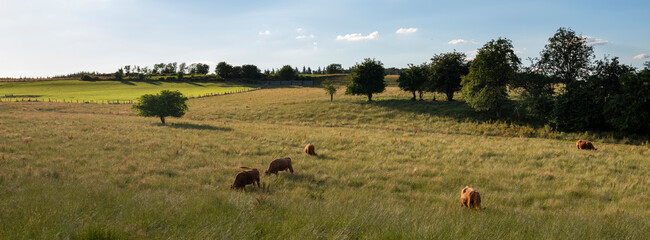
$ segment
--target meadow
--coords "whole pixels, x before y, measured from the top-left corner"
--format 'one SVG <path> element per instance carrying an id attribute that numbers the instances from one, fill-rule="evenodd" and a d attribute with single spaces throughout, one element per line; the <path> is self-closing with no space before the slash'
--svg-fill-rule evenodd
<path id="1" fill-rule="evenodd" d="M 173 90 L 178 90 L 188 96 L 196 96 L 208 94 L 215 94 L 233 91 L 241 91 L 251 89 L 251 86 L 239 84 L 234 84 L 226 82 L 187 82 L 180 81 L 176 82 L 164 81 L 110 81 L 106 80 L 96 81 L 66 80 L 53 80 L 49 81 L 17 82 L 0 82 L 0 101 L 7 101 L 19 99 L 37 99 L 40 101 L 77 101 L 81 102 L 90 101 L 113 101 L 117 100 L 122 101 L 134 100 L 140 96 L 146 94 L 154 94 L 166 89 Z"/>
<path id="2" fill-rule="evenodd" d="M 376 102 L 366 103 L 363 97 L 343 95 L 340 88 L 331 103 L 322 88 L 279 87 L 244 93 L 188 100 L 189 111 L 182 119 L 170 118 L 167 125 L 161 125 L 156 118 L 136 117 L 128 104 L 121 105 L 27 102 L 0 102 L 0 217 L 0 239 L 15 239 L 336 239 L 650 239 L 650 150 L 647 145 L 632 145 L 587 133 L 562 133 L 540 126 L 522 124 L 513 112 L 510 122 L 491 121 L 489 117 L 474 113 L 461 101 L 408 101 L 409 95 L 392 86 L 375 97 Z M 229 189 L 240 166 L 254 167 L 264 171 L 272 159 L 291 156 L 295 174 L 262 175 L 262 189 L 249 185 L 244 192 Z M 463 186 L 473 187 L 481 193 L 483 211 L 460 208 L 459 196 Z M 597 151 L 577 151 L 574 140 L 585 137 L 596 145 Z M 309 157 L 302 151 L 306 143 L 315 144 L 318 157 Z"/>

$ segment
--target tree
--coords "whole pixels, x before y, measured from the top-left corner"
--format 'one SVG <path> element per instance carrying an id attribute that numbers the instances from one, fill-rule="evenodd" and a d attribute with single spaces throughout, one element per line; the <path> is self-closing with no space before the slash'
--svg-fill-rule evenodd
<path id="1" fill-rule="evenodd" d="M 116 80 L 120 81 L 123 80 L 123 75 L 124 77 L 123 70 L 122 68 L 119 68 L 118 71 L 117 70 L 114 74 L 115 81 Z"/>
<path id="2" fill-rule="evenodd" d="M 559 28 L 553 37 L 549 38 L 549 43 L 544 48 L 541 53 L 540 68 L 544 71 L 559 79 L 566 85 L 579 79 L 584 79 L 588 76 L 590 63 L 593 58 L 593 47 L 588 45 L 585 37 L 578 35 L 569 28 Z"/>
<path id="3" fill-rule="evenodd" d="M 626 78 L 625 83 L 638 89 L 627 88 L 623 89 L 623 76 L 634 73 L 634 68 L 619 63 L 617 58 L 610 59 L 606 58 L 601 61 L 596 61 L 596 65 L 593 69 L 593 75 L 583 81 L 573 81 L 568 84 L 565 91 L 559 96 L 554 109 L 553 116 L 553 123 L 558 129 L 568 131 L 603 130 L 611 129 L 614 126 L 607 119 L 615 119 L 619 117 L 628 118 L 633 118 L 642 114 L 641 108 L 634 107 L 634 101 L 639 101 L 643 102 L 643 97 L 637 93 L 643 92 L 641 85 L 638 85 L 639 81 L 634 78 Z M 621 109 L 633 109 L 640 110 L 639 112 L 629 111 L 624 111 Z M 626 126 L 621 130 L 626 131 L 630 129 Z M 634 96 L 634 100 L 630 101 L 630 96 Z"/>
<path id="4" fill-rule="evenodd" d="M 527 110 L 529 114 L 537 119 L 548 120 L 552 114 L 555 101 L 553 84 L 556 84 L 555 78 L 536 72 L 530 68 L 525 71 L 517 74 L 517 75 L 510 83 L 511 89 L 521 89 L 521 103 Z"/>
<path id="5" fill-rule="evenodd" d="M 325 70 L 327 74 L 334 74 L 343 73 L 343 69 L 341 64 L 337 64 L 333 63 L 333 64 L 328 65 Z"/>
<path id="6" fill-rule="evenodd" d="M 216 65 L 215 72 L 219 77 L 226 79 L 231 77 L 232 73 L 232 69 L 233 67 L 225 62 L 220 62 Z"/>
<path id="7" fill-rule="evenodd" d="M 372 93 L 380 93 L 384 91 L 386 86 L 384 79 L 384 69 L 383 64 L 379 61 L 374 59 L 366 58 L 362 64 L 358 63 L 353 67 L 349 84 L 347 85 L 346 94 L 359 95 L 367 95 L 369 103 L 372 100 Z"/>
<path id="8" fill-rule="evenodd" d="M 333 96 L 336 92 L 337 90 L 332 80 L 328 80 L 324 82 L 324 88 L 326 92 L 326 94 L 330 95 L 331 98 L 330 101 L 333 102 Z"/>
<path id="9" fill-rule="evenodd" d="M 180 64 L 178 68 L 178 73 L 186 73 L 188 68 L 187 64 L 184 62 Z"/>
<path id="10" fill-rule="evenodd" d="M 466 56 L 464 53 L 456 52 L 452 52 L 448 53 L 435 55 L 432 59 L 430 70 L 430 80 L 427 85 L 427 90 L 434 92 L 446 93 L 447 101 L 452 101 L 454 93 L 461 89 L 461 76 L 467 75 L 469 71 L 468 64 L 464 63 Z"/>
<path id="11" fill-rule="evenodd" d="M 231 73 L 231 77 L 235 79 L 238 79 L 243 77 L 243 70 L 241 66 L 234 66 L 232 69 Z"/>
<path id="12" fill-rule="evenodd" d="M 293 80 L 296 78 L 297 72 L 289 65 L 285 65 L 279 70 L 278 75 L 279 80 Z"/>
<path id="13" fill-rule="evenodd" d="M 410 92 L 414 95 L 411 100 L 416 100 L 416 92 L 419 92 L 420 99 L 421 101 L 424 89 L 424 85 L 427 80 L 427 73 L 426 75 L 427 68 L 425 64 L 419 65 L 421 66 L 416 66 L 411 64 L 408 69 L 401 72 L 399 77 L 397 80 L 398 86 L 401 90 Z"/>
<path id="14" fill-rule="evenodd" d="M 243 65 L 241 66 L 243 74 L 243 77 L 249 79 L 257 79 L 261 78 L 261 74 L 260 71 L 257 66 L 249 64 L 247 65 Z"/>
<path id="15" fill-rule="evenodd" d="M 208 74 L 210 66 L 208 64 L 198 63 L 196 65 L 196 73 L 202 75 Z"/>
<path id="16" fill-rule="evenodd" d="M 162 123 L 165 124 L 165 117 L 171 116 L 172 117 L 182 117 L 188 109 L 186 102 L 188 98 L 182 95 L 182 93 L 178 91 L 163 90 L 158 94 L 146 94 L 139 97 L 137 102 L 132 107 L 138 116 L 151 117 L 159 117 Z"/>
<path id="17" fill-rule="evenodd" d="M 650 66 L 638 73 L 626 73 L 620 79 L 621 86 L 619 92 L 611 96 L 604 109 L 604 113 L 607 122 L 617 130 L 629 133 L 647 134 L 650 133 L 650 99 Z"/>
<path id="18" fill-rule="evenodd" d="M 501 106 L 507 99 L 506 86 L 511 79 L 513 79 L 520 63 L 520 59 L 515 55 L 511 41 L 507 39 L 500 38 L 496 40 L 492 40 L 479 49 L 476 57 L 470 66 L 468 75 L 462 78 L 461 84 L 462 88 L 462 92 L 468 104 L 477 111 L 496 111 L 497 117 Z"/>

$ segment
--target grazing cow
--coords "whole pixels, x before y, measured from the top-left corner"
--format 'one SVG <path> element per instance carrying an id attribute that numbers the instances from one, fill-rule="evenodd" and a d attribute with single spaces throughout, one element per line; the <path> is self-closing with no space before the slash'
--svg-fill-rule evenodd
<path id="1" fill-rule="evenodd" d="M 576 143 L 576 145 L 578 149 L 589 150 L 597 150 L 593 145 L 591 142 L 583 140 L 578 140 Z"/>
<path id="2" fill-rule="evenodd" d="M 309 144 L 307 144 L 305 148 L 305 152 L 309 155 L 314 156 L 316 156 L 314 145 L 313 146 L 310 142 Z"/>
<path id="3" fill-rule="evenodd" d="M 460 200 L 462 205 L 460 206 L 462 207 L 475 208 L 479 210 L 481 209 L 481 200 L 479 192 L 474 189 L 467 186 L 466 187 L 462 189 L 461 194 Z"/>
<path id="4" fill-rule="evenodd" d="M 265 172 L 265 174 L 269 174 L 274 173 L 277 175 L 279 171 L 290 171 L 292 175 L 293 174 L 293 170 L 291 162 L 291 159 L 288 157 L 284 158 L 282 158 L 276 159 L 271 162 L 269 167 Z"/>
<path id="5" fill-rule="evenodd" d="M 249 169 L 251 170 L 246 170 L 241 172 L 237 174 L 234 182 L 231 186 L 231 189 L 237 188 L 241 188 L 243 191 L 245 187 L 245 185 L 252 184 L 253 184 L 253 187 L 257 182 L 257 186 L 260 187 L 260 175 L 258 170 L 254 168 L 252 169 L 245 167 L 241 167 L 239 168 L 245 169 Z"/>

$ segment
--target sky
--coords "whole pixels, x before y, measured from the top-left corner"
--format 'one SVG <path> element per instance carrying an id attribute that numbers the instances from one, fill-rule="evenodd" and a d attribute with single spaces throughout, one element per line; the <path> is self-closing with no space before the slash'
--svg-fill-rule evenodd
<path id="1" fill-rule="evenodd" d="M 315 69 L 337 62 L 347 68 L 368 58 L 379 60 L 387 67 L 403 68 L 408 65 L 428 62 L 433 55 L 456 50 L 467 54 L 472 59 L 477 49 L 490 40 L 502 37 L 512 40 L 515 51 L 525 65 L 529 64 L 528 58 L 538 57 L 551 36 L 561 27 L 567 27 L 586 37 L 594 47 L 596 59 L 618 57 L 621 62 L 639 68 L 650 59 L 650 1 L 571 1 L 567 0 L 527 1 L 399 1 L 393 0 L 349 1 L 288 1 L 241 1 L 189 0 L 181 1 L 155 0 L 0 0 L 0 77 L 44 77 L 84 71 L 113 72 L 125 65 L 152 66 L 157 63 L 179 62 L 209 64 L 212 72 L 218 62 L 224 61 L 232 65 L 255 64 L 261 69 L 279 68 L 285 65 L 301 68 L 305 66 Z"/>

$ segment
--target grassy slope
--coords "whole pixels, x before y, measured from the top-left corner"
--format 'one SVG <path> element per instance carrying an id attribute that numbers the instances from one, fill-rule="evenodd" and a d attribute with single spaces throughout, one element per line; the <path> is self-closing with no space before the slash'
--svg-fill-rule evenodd
<path id="1" fill-rule="evenodd" d="M 30 98 L 68 100 L 133 100 L 144 94 L 157 93 L 165 89 L 174 90 L 178 90 L 189 96 L 196 96 L 201 94 L 216 93 L 238 90 L 249 89 L 248 87 L 237 84 L 209 82 L 170 82 L 148 81 L 91 81 L 69 80 L 58 80 L 56 81 L 18 82 L 0 82 L 0 99 L 5 100 L 4 96 L 8 94 L 12 94 L 17 97 L 26 95 Z"/>
<path id="2" fill-rule="evenodd" d="M 482 122 L 479 115 L 468 120 L 462 103 L 430 102 L 411 103 L 400 99 L 409 97 L 393 89 L 378 96 L 378 103 L 368 104 L 355 97 L 336 95 L 333 104 L 320 88 L 276 88 L 240 94 L 190 100 L 190 113 L 182 119 L 170 119 L 174 126 L 161 126 L 153 119 L 134 117 L 127 105 L 100 105 L 33 103 L 0 103 L 0 160 L 0 236 L 7 238 L 55 238 L 105 236 L 133 238 L 290 238 L 294 239 L 349 238 L 550 238 L 649 239 L 650 235 L 649 159 L 650 151 L 647 147 L 596 142 L 596 152 L 575 150 L 574 141 L 515 137 L 508 125 Z M 228 190 L 240 165 L 265 169 L 272 159 L 285 156 L 293 158 L 296 175 L 262 176 L 265 186 L 262 197 L 252 186 L 244 193 Z M 478 212 L 459 208 L 459 192 L 466 184 L 481 191 L 485 210 Z M 308 141 L 315 144 L 319 157 L 308 157 L 301 150 Z"/>

